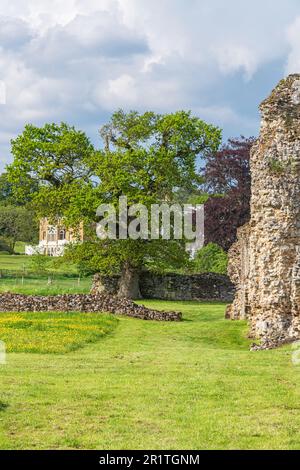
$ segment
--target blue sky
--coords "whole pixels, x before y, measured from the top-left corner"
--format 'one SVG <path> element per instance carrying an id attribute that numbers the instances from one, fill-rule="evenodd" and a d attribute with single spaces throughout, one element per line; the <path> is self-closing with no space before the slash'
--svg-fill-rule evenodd
<path id="1" fill-rule="evenodd" d="M 84 130 L 96 145 L 100 145 L 98 129 L 117 108 L 170 112 L 179 109 L 191 109 L 196 115 L 223 128 L 225 137 L 243 135 L 257 135 L 259 127 L 258 105 L 282 77 L 289 73 L 300 72 L 300 0 L 253 0 L 249 2 L 236 0 L 137 0 L 1 0 L 0 7 L 0 101 L 5 87 L 6 103 L 0 105 L 0 168 L 10 161 L 10 139 L 20 133 L 27 121 L 40 126 L 46 122 L 59 122 L 64 120 Z"/>

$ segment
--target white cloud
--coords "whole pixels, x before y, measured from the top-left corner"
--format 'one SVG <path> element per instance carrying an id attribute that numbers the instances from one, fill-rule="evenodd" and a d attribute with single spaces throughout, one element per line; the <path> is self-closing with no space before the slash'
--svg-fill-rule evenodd
<path id="1" fill-rule="evenodd" d="M 2 81 L 0 81 L 0 105 L 5 105 L 6 103 L 6 87 L 4 82 Z"/>
<path id="2" fill-rule="evenodd" d="M 108 96 L 110 96 L 113 102 L 114 100 L 117 107 L 119 102 L 124 104 L 132 103 L 136 102 L 137 97 L 136 88 L 136 82 L 134 78 L 127 74 L 124 74 L 116 79 L 108 81 Z"/>
<path id="3" fill-rule="evenodd" d="M 254 0 L 250 3 L 236 0 L 151 0 L 45 0 L 0 0 L 0 78 L 6 85 L 6 105 L 0 105 L 0 114 L 3 134 L 0 140 L 0 150 L 7 160 L 8 136 L 17 135 L 28 120 L 40 125 L 47 121 L 67 120 L 88 131 L 94 131 L 117 108 L 153 109 L 162 112 L 172 111 L 180 108 L 191 109 L 202 117 L 225 127 L 227 133 L 253 133 L 257 125 L 257 105 L 261 97 L 261 78 L 255 90 L 256 77 L 275 62 L 287 63 L 287 71 L 300 71 L 300 0 Z"/>
<path id="4" fill-rule="evenodd" d="M 213 53 L 214 53 L 217 59 L 220 69 L 222 73 L 227 74 L 234 73 L 240 70 L 243 70 L 247 79 L 251 78 L 255 72 L 257 67 L 257 59 L 253 51 L 249 48 L 235 44 L 228 44 L 225 46 L 220 46 L 213 49 Z"/>
<path id="5" fill-rule="evenodd" d="M 300 16 L 295 19 L 295 20 L 290 26 L 287 31 L 287 36 L 290 46 L 290 51 L 287 62 L 287 73 L 299 73 L 300 69 Z"/>
<path id="6" fill-rule="evenodd" d="M 30 40 L 32 36 L 31 26 L 25 21 L 18 18 L 13 19 L 8 17 L 2 16 L 0 19 L 0 44 L 2 49 L 16 49 L 20 47 Z"/>

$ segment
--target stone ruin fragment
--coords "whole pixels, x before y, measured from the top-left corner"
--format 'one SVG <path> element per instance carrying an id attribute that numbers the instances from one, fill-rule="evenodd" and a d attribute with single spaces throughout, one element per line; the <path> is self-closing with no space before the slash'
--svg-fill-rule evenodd
<path id="1" fill-rule="evenodd" d="M 226 314 L 229 319 L 248 319 L 251 327 L 250 337 L 261 339 L 260 345 L 253 348 L 271 348 L 300 338 L 300 73 L 282 80 L 260 107 L 262 118 L 260 136 L 251 153 L 252 196 L 251 201 L 251 218 L 249 223 L 238 230 L 238 239 L 229 252 L 229 274 L 237 289 L 234 303 L 228 307 Z"/>

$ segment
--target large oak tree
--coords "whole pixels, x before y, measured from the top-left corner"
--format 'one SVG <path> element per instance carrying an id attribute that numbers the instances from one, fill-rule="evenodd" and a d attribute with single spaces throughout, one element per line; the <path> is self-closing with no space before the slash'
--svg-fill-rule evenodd
<path id="1" fill-rule="evenodd" d="M 51 217 L 63 217 L 67 225 L 75 226 L 84 221 L 87 238 L 83 244 L 74 246 L 68 254 L 79 263 L 92 271 L 107 274 L 121 274 L 120 295 L 128 297 L 139 297 L 138 280 L 139 273 L 143 267 L 154 267 L 159 270 L 167 266 L 179 267 L 188 261 L 183 240 L 101 240 L 95 237 L 95 230 L 91 228 L 98 206 L 103 203 L 111 203 L 118 211 L 119 196 L 127 196 L 129 204 L 142 204 L 149 208 L 152 203 L 170 202 L 179 200 L 183 194 L 194 195 L 200 194 L 203 180 L 197 169 L 197 161 L 218 150 L 222 132 L 217 128 L 184 111 L 164 115 L 147 112 L 143 114 L 134 111 L 127 113 L 119 111 L 112 115 L 111 120 L 101 128 L 102 149 L 95 150 L 85 134 L 65 124 L 57 125 L 46 124 L 42 129 L 29 125 L 19 137 L 12 142 L 13 163 L 8 168 L 9 177 L 17 193 L 27 192 L 26 181 L 38 181 L 39 187 L 33 198 L 33 203 L 41 215 Z"/>

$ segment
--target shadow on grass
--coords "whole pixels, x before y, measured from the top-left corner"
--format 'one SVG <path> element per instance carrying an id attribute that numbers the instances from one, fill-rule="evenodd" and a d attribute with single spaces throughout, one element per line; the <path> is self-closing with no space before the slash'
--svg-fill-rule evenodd
<path id="1" fill-rule="evenodd" d="M 6 403 L 0 401 L 0 412 L 5 411 L 8 407 L 9 405 Z"/>

